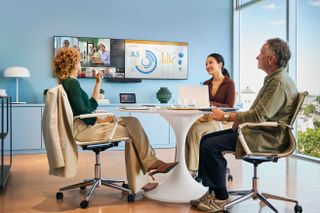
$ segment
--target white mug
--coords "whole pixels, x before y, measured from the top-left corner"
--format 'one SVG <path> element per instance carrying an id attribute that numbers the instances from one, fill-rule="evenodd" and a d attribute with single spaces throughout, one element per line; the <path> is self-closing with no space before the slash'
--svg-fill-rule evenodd
<path id="1" fill-rule="evenodd" d="M 4 89 L 0 89 L 0 96 L 6 96 L 7 94 L 6 95 L 6 90 Z"/>

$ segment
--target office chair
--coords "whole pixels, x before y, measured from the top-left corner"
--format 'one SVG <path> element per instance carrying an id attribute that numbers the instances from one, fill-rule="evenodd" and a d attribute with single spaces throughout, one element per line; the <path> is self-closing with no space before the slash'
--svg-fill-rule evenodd
<path id="1" fill-rule="evenodd" d="M 80 142 L 75 139 L 71 142 L 74 143 L 78 146 L 82 147 L 83 150 L 89 150 L 95 152 L 94 178 L 85 180 L 79 183 L 74 184 L 60 188 L 56 195 L 56 200 L 63 200 L 63 191 L 78 188 L 82 190 L 89 186 L 92 186 L 82 202 L 80 204 L 81 208 L 87 208 L 89 205 L 89 200 L 96 188 L 101 186 L 105 186 L 120 190 L 123 192 L 128 193 L 128 202 L 133 202 L 135 197 L 124 180 L 114 179 L 105 179 L 101 177 L 101 169 L 100 152 L 101 152 L 113 147 L 117 146 L 120 141 L 130 142 L 130 138 L 113 138 L 118 124 L 118 123 L 115 117 L 113 128 L 110 135 L 108 139 L 101 141 L 92 141 Z M 82 115 L 74 117 L 74 119 L 64 119 L 67 117 L 73 117 L 71 107 L 66 94 L 61 85 L 59 85 L 60 92 L 62 93 L 65 110 L 66 115 L 57 118 L 64 121 L 60 122 L 68 122 L 68 125 L 66 125 L 65 131 L 67 131 L 72 135 L 73 124 L 73 120 L 78 119 L 82 119 L 103 116 L 113 116 L 113 113 L 102 112 Z M 58 107 L 56 106 L 47 106 L 48 102 L 46 102 L 44 113 L 44 115 L 50 112 L 45 109 L 47 108 L 52 107 Z M 56 105 L 61 104 L 58 100 Z M 42 130 L 45 131 L 53 131 L 52 130 Z M 43 124 L 44 127 L 47 124 Z"/>
<path id="2" fill-rule="evenodd" d="M 279 211 L 266 199 L 272 199 L 284 201 L 291 202 L 295 203 L 294 212 L 297 213 L 302 213 L 302 206 L 300 206 L 297 200 L 291 198 L 283 197 L 266 193 L 260 193 L 258 189 L 258 184 L 257 169 L 259 164 L 267 162 L 277 162 L 279 158 L 288 157 L 295 151 L 296 147 L 296 141 L 292 131 L 293 129 L 293 125 L 300 110 L 302 105 L 305 98 L 308 94 L 308 92 L 304 92 L 302 93 L 298 93 L 297 104 L 294 114 L 289 124 L 283 124 L 275 122 L 248 123 L 239 124 L 239 138 L 242 145 L 245 151 L 246 155 L 241 159 L 254 165 L 254 169 L 252 181 L 252 190 L 232 191 L 228 191 L 229 195 L 241 196 L 226 204 L 223 208 L 224 212 L 228 212 L 227 209 L 230 208 L 236 204 L 244 201 L 250 198 L 254 199 L 254 200 L 258 199 L 265 204 L 275 212 Z M 241 129 L 246 126 L 262 126 L 275 127 L 280 126 L 284 126 L 289 129 L 289 143 L 287 148 L 283 152 L 278 154 L 270 153 L 253 153 L 249 148 L 242 134 Z"/>

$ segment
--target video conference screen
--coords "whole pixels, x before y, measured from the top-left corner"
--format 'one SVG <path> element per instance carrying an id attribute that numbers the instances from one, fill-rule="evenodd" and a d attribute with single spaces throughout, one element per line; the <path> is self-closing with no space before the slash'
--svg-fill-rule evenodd
<path id="1" fill-rule="evenodd" d="M 54 36 L 54 55 L 61 47 L 73 47 L 79 50 L 81 58 L 81 71 L 78 77 L 81 78 L 94 78 L 97 72 L 102 71 L 105 78 L 113 79 L 114 78 L 122 79 L 126 78 L 141 79 L 188 79 L 188 42 L 175 42 L 157 41 L 137 40 L 116 39 L 102 38 L 79 37 L 67 36 Z"/>
<path id="2" fill-rule="evenodd" d="M 104 78 L 124 78 L 125 74 L 125 40 L 121 39 L 95 38 L 80 37 L 60 36 L 54 36 L 54 55 L 61 47 L 73 47 L 78 49 L 80 53 L 81 61 L 81 71 L 78 76 L 80 78 L 91 78 L 95 77 L 96 73 L 100 71 L 103 72 Z"/>

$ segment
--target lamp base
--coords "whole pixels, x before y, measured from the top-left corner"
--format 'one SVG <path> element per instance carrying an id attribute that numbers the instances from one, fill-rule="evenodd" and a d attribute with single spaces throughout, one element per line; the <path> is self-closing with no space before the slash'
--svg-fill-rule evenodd
<path id="1" fill-rule="evenodd" d="M 12 102 L 12 104 L 26 104 L 28 102 L 22 102 L 18 101 L 20 102 Z"/>

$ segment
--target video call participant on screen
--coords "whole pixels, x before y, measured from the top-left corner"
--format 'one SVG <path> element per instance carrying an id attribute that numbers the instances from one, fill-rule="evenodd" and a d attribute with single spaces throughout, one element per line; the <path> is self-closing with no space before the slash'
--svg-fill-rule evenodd
<path id="1" fill-rule="evenodd" d="M 213 106 L 226 107 L 234 107 L 235 101 L 235 86 L 233 80 L 230 79 L 230 76 L 227 70 L 224 66 L 224 58 L 220 54 L 216 53 L 212 53 L 207 57 L 206 62 L 206 69 L 208 74 L 212 76 L 210 79 L 204 82 L 204 85 L 208 85 L 209 93 L 210 104 Z M 221 130 L 219 125 L 216 121 L 212 121 L 212 118 L 207 114 L 196 121 L 191 127 L 188 132 L 186 140 L 186 163 L 189 170 L 192 176 L 196 176 L 198 170 L 199 160 L 199 151 L 200 141 L 203 136 L 209 133 L 216 131 Z M 228 126 L 228 123 L 225 124 Z"/>
<path id="2" fill-rule="evenodd" d="M 148 183 L 147 174 L 152 175 L 159 173 L 164 173 L 168 172 L 176 166 L 178 162 L 166 163 L 160 160 L 155 156 L 155 152 L 149 143 L 148 137 L 140 123 L 135 117 L 118 117 L 119 124 L 116 130 L 115 137 L 130 137 L 132 141 L 128 143 L 125 143 L 125 154 L 127 177 L 129 186 L 133 193 L 135 193 L 141 189 L 148 190 L 154 189 L 157 185 L 157 183 Z M 77 78 L 78 74 L 80 71 L 80 54 L 75 48 L 61 48 L 57 53 L 53 60 L 53 69 L 58 81 L 63 87 L 67 94 L 74 116 L 82 114 L 91 113 L 98 108 L 98 104 L 102 73 L 98 72 L 96 75 L 96 82 L 93 90 L 93 94 L 90 99 L 81 87 Z M 74 121 L 73 133 L 77 141 L 98 140 L 107 140 L 113 128 L 114 117 L 107 117 L 105 118 L 90 118 L 82 120 L 78 119 Z"/>
<path id="3" fill-rule="evenodd" d="M 97 64 L 101 63 L 101 57 L 97 47 L 93 47 L 93 53 L 92 51 L 91 61 L 93 64 Z"/>
<path id="4" fill-rule="evenodd" d="M 105 76 L 106 78 L 110 78 L 114 77 L 113 74 L 114 73 L 111 73 L 110 67 L 106 67 L 105 70 Z"/>
<path id="5" fill-rule="evenodd" d="M 69 47 L 70 43 L 69 40 L 64 40 L 63 43 L 63 47 Z"/>
<path id="6" fill-rule="evenodd" d="M 199 175 L 202 179 L 202 184 L 209 187 L 209 191 L 200 199 L 191 201 L 191 205 L 196 206 L 200 210 L 208 212 L 215 212 L 221 210 L 229 198 L 226 186 L 226 160 L 222 154 L 225 151 L 236 151 L 236 157 L 241 157 L 244 153 L 241 143 L 237 142 L 238 136 L 237 130 L 238 124 L 246 122 L 253 122 L 276 121 L 284 124 L 289 123 L 294 113 L 298 94 L 296 85 L 287 72 L 286 68 L 291 55 L 288 43 L 278 38 L 267 40 L 260 50 L 260 54 L 256 58 L 258 61 L 258 68 L 264 71 L 267 75 L 265 78 L 264 83 L 251 107 L 248 111 L 225 113 L 220 109 L 216 108 L 212 110 L 212 118 L 219 121 L 225 120 L 234 122 L 232 129 L 222 131 L 209 134 L 203 137 L 200 144 L 200 152 Z M 280 126 L 276 128 L 264 127 L 247 127 L 242 129 L 243 135 L 249 147 L 252 152 L 269 152 L 280 153 L 287 147 L 289 139 L 289 133 L 286 127 Z"/>
<path id="7" fill-rule="evenodd" d="M 100 43 L 98 46 L 100 51 L 100 56 L 101 62 L 104 64 L 102 65 L 109 66 L 110 64 L 110 52 L 106 50 L 106 48 L 104 44 Z"/>

